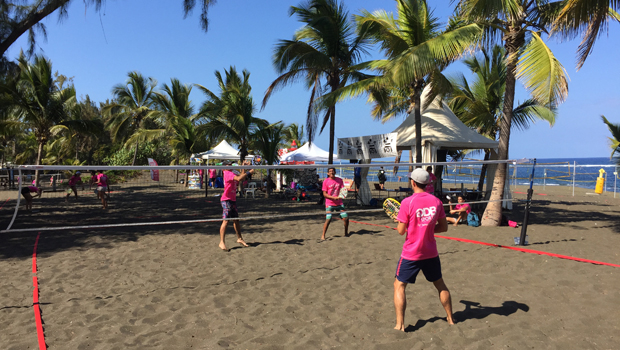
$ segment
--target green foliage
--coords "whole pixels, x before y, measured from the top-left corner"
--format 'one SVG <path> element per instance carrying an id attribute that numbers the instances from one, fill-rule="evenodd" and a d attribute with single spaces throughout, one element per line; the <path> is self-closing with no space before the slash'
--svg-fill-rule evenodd
<path id="1" fill-rule="evenodd" d="M 170 164 L 173 158 L 171 150 L 165 143 L 157 142 L 147 142 L 139 145 L 135 165 L 148 165 L 148 158 L 151 158 L 155 160 L 160 164 Z M 102 163 L 108 165 L 112 166 L 131 165 L 134 157 L 134 149 L 126 148 L 122 148 L 107 157 L 103 158 Z"/>

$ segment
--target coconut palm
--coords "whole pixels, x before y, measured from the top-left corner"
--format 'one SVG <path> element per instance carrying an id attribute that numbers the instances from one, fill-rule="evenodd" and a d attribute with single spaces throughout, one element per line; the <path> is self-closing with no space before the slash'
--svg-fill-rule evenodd
<path id="1" fill-rule="evenodd" d="M 563 2 L 563 5 L 553 25 L 554 31 L 559 32 L 563 37 L 572 38 L 582 35 L 582 40 L 577 51 L 577 67 L 578 71 L 582 67 L 592 50 L 597 38 L 603 34 L 603 32 L 608 32 L 608 25 L 610 21 L 620 22 L 620 17 L 617 12 L 620 7 L 620 1 L 614 0 L 568 0 Z"/>
<path id="2" fill-rule="evenodd" d="M 379 75 L 342 88 L 335 94 L 326 97 L 325 104 L 366 93 L 370 93 L 369 101 L 374 103 L 373 116 L 376 120 L 387 121 L 399 115 L 414 113 L 416 128 L 416 162 L 421 162 L 421 140 L 420 97 L 425 86 L 432 82 L 437 87 L 445 85 L 445 79 L 440 73 L 441 69 L 462 55 L 475 41 L 476 36 L 480 34 L 480 27 L 476 24 L 464 25 L 453 30 L 441 31 L 439 27 L 439 20 L 433 16 L 432 11 L 425 0 L 396 0 L 398 17 L 383 10 L 373 12 L 363 11 L 356 19 L 358 32 L 367 34 L 375 43 L 379 44 L 387 59 L 367 62 L 355 68 L 369 68 L 378 71 Z"/>
<path id="3" fill-rule="evenodd" d="M 256 110 L 251 93 L 251 86 L 249 82 L 250 72 L 244 69 L 241 77 L 235 67 L 231 66 L 229 70 L 224 70 L 224 77 L 218 70 L 215 73 L 219 88 L 219 95 L 201 85 L 196 85 L 208 98 L 202 105 L 199 114 L 206 122 L 204 126 L 209 137 L 215 139 L 224 138 L 232 143 L 236 143 L 239 147 L 240 161 L 244 161 L 255 133 L 260 127 L 269 125 L 267 121 L 253 116 Z"/>
<path id="4" fill-rule="evenodd" d="M 360 57 L 366 53 L 367 40 L 364 34 L 356 35 L 353 26 L 348 18 L 348 14 L 342 3 L 338 4 L 337 0 L 309 0 L 296 7 L 292 6 L 288 14 L 295 15 L 305 25 L 295 33 L 292 40 L 280 40 L 274 50 L 273 60 L 276 70 L 280 76 L 270 85 L 265 94 L 262 106 L 264 108 L 268 100 L 275 91 L 287 85 L 300 80 L 304 80 L 311 93 L 307 114 L 306 127 L 309 143 L 313 142 L 318 126 L 318 118 L 320 113 L 324 112 L 320 127 L 321 133 L 329 121 L 330 129 L 329 164 L 333 163 L 336 112 L 335 103 L 319 107 L 314 103 L 322 96 L 325 91 L 333 92 L 351 83 L 367 78 L 367 75 L 362 73 L 354 67 L 360 61 Z"/>
<path id="5" fill-rule="evenodd" d="M 464 124 L 474 129 L 479 133 L 494 140 L 498 137 L 502 113 L 503 101 L 505 93 L 506 81 L 505 50 L 501 46 L 495 45 L 490 54 L 483 48 L 481 56 L 474 56 L 462 61 L 474 75 L 474 79 L 470 84 L 462 73 L 458 78 L 451 79 L 454 88 L 448 100 L 449 106 Z M 541 104 L 532 99 L 528 99 L 513 109 L 513 122 L 512 127 L 521 130 L 529 128 L 530 124 L 534 123 L 538 120 L 543 120 L 553 126 L 555 121 L 555 109 Z M 486 163 L 482 168 L 478 189 L 481 191 L 486 172 Z M 490 160 L 490 150 L 485 150 L 484 160 Z"/>
<path id="6" fill-rule="evenodd" d="M 254 144 L 254 148 L 257 150 L 268 165 L 274 165 L 279 159 L 278 150 L 283 146 L 282 143 L 285 137 L 285 129 L 284 125 L 281 121 L 267 126 L 258 128 Z M 268 185 L 266 189 L 266 196 L 268 197 L 272 191 L 268 181 Z M 266 178 L 271 179 L 271 169 L 268 169 Z"/>
<path id="7" fill-rule="evenodd" d="M 298 147 L 301 147 L 306 142 L 305 138 L 304 129 L 304 125 L 300 126 L 294 122 L 283 128 L 283 136 L 285 141 L 289 147 L 295 139 L 298 143 Z"/>
<path id="8" fill-rule="evenodd" d="M 156 80 L 150 77 L 145 79 L 138 71 L 128 73 L 128 81 L 124 84 L 119 84 L 113 87 L 112 92 L 114 96 L 114 101 L 106 105 L 102 108 L 102 112 L 107 119 L 106 125 L 110 132 L 114 142 L 124 142 L 125 147 L 135 145 L 134 155 L 132 165 L 135 165 L 139 143 L 147 141 L 154 140 L 161 137 L 163 127 L 155 122 L 158 115 L 153 109 L 153 101 L 154 89 L 157 84 Z"/>
<path id="9" fill-rule="evenodd" d="M 602 120 L 607 126 L 612 135 L 609 139 L 610 143 L 610 146 L 612 150 L 611 154 L 611 158 L 615 158 L 616 162 L 620 167 L 620 124 L 614 124 L 608 121 L 605 116 L 601 115 Z"/>
<path id="10" fill-rule="evenodd" d="M 44 146 L 52 135 L 52 127 L 60 123 L 66 119 L 68 106 L 75 103 L 75 90 L 72 85 L 60 90 L 54 82 L 52 71 L 52 62 L 41 56 L 35 56 L 33 61 L 29 62 L 22 53 L 18 59 L 20 72 L 17 79 L 11 79 L 7 82 L 0 85 L 0 93 L 5 94 L 7 107 L 14 108 L 15 113 L 25 125 L 29 129 L 33 132 L 38 144 L 36 164 L 40 166 L 44 151 Z M 36 169 L 35 176 L 36 184 L 39 184 L 39 171 Z"/>
<path id="11" fill-rule="evenodd" d="M 477 23 L 484 27 L 484 43 L 501 42 L 506 50 L 506 82 L 499 133 L 498 159 L 508 160 L 510 135 L 513 116 L 516 79 L 520 80 L 532 96 L 538 103 L 550 106 L 555 106 L 566 98 L 568 91 L 567 78 L 565 70 L 541 37 L 541 33 L 547 32 L 561 2 L 506 0 L 460 0 L 457 4 L 457 12 L 460 18 L 467 23 Z M 502 207 L 506 177 L 506 163 L 498 164 L 491 196 L 482 218 L 482 226 L 496 226 L 501 223 Z"/>

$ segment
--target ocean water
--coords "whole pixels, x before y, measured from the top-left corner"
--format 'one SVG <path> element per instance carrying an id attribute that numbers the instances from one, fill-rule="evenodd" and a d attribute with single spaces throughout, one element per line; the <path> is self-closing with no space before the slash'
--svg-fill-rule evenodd
<path id="1" fill-rule="evenodd" d="M 536 165 L 529 163 L 523 163 L 509 166 L 509 180 L 511 185 L 529 185 L 531 173 L 534 169 L 533 186 L 573 186 L 591 189 L 595 188 L 600 169 L 604 169 L 605 191 L 613 191 L 616 185 L 616 191 L 620 193 L 620 179 L 614 172 L 620 173 L 620 170 L 613 161 L 605 157 L 597 157 L 593 158 L 560 158 L 536 159 Z M 444 187 L 459 187 L 462 182 L 467 188 L 477 184 L 479 180 L 481 165 L 469 165 L 465 162 L 459 162 L 452 165 L 446 166 L 442 177 Z M 400 167 L 398 173 L 394 174 L 391 167 L 385 168 L 388 182 L 403 182 L 403 187 L 407 183 L 408 167 Z M 345 168 L 336 171 L 340 177 L 353 179 L 353 164 L 350 168 Z M 377 163 L 377 168 L 371 168 L 367 176 L 369 183 L 378 182 L 377 175 L 379 163 Z M 325 174 L 320 173 L 320 177 L 324 178 Z"/>

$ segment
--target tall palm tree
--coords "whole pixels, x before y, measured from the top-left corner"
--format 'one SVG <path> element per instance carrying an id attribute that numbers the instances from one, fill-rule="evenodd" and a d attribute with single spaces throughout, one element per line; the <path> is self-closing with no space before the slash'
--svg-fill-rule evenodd
<path id="1" fill-rule="evenodd" d="M 617 12 L 620 8 L 620 1 L 614 0 L 565 0 L 553 25 L 553 29 L 561 35 L 568 38 L 572 38 L 582 35 L 582 40 L 577 50 L 577 67 L 578 71 L 582 67 L 592 50 L 597 38 L 608 31 L 608 27 L 609 21 L 614 20 L 620 23 L 620 16 Z"/>
<path id="2" fill-rule="evenodd" d="M 219 95 L 201 85 L 196 85 L 208 98 L 202 105 L 199 113 L 207 121 L 204 125 L 209 136 L 213 139 L 218 139 L 222 137 L 239 146 L 240 156 L 242 162 L 248 154 L 248 149 L 256 131 L 260 127 L 269 125 L 267 121 L 253 116 L 256 110 L 251 93 L 251 86 L 249 82 L 250 73 L 246 70 L 242 71 L 243 76 L 240 76 L 235 67 L 231 66 L 229 70 L 224 70 L 224 77 L 218 70 L 215 73 L 219 88 Z"/>
<path id="3" fill-rule="evenodd" d="M 154 122 L 157 115 L 153 109 L 153 101 L 154 89 L 157 84 L 156 80 L 150 77 L 145 79 L 139 72 L 133 71 L 128 74 L 128 81 L 124 84 L 119 84 L 113 87 L 112 92 L 114 96 L 114 101 L 104 106 L 102 110 L 103 114 L 107 117 L 107 126 L 114 142 L 125 142 L 125 147 L 135 144 L 135 150 L 132 165 L 135 165 L 140 142 L 153 140 L 161 136 L 162 128 Z"/>
<path id="4" fill-rule="evenodd" d="M 281 121 L 264 127 L 259 127 L 256 133 L 256 139 L 254 143 L 254 148 L 260 153 L 262 157 L 268 165 L 272 165 L 279 161 L 278 151 L 282 146 L 282 142 L 285 136 L 284 130 L 285 130 L 284 124 Z M 266 196 L 269 197 L 272 188 L 268 184 L 266 191 Z M 266 178 L 271 179 L 271 169 L 268 169 Z"/>
<path id="5" fill-rule="evenodd" d="M 505 93 L 506 81 L 505 51 L 501 46 L 495 45 L 490 54 L 483 48 L 481 57 L 474 56 L 462 61 L 474 75 L 474 79 L 470 84 L 463 74 L 451 81 L 454 88 L 449 98 L 448 103 L 453 112 L 468 126 L 474 129 L 479 133 L 494 140 L 498 138 L 502 113 L 503 101 Z M 529 128 L 529 125 L 539 120 L 547 121 L 552 127 L 555 121 L 555 109 L 541 104 L 532 99 L 528 99 L 513 109 L 513 127 L 521 130 Z M 483 164 L 478 187 L 481 191 L 486 172 L 486 164 Z M 490 150 L 485 150 L 484 160 L 490 160 Z"/>
<path id="6" fill-rule="evenodd" d="M 608 121 L 605 116 L 601 115 L 602 120 L 607 126 L 612 135 L 613 136 L 609 138 L 610 142 L 610 146 L 612 150 L 611 154 L 611 158 L 615 158 L 617 165 L 620 166 L 620 124 L 614 124 Z"/>
<path id="7" fill-rule="evenodd" d="M 374 102 L 373 118 L 385 122 L 398 115 L 414 113 L 416 136 L 416 162 L 422 162 L 421 147 L 421 138 L 420 97 L 425 86 L 432 82 L 435 87 L 443 86 L 446 80 L 440 73 L 443 67 L 461 56 L 475 41 L 476 36 L 480 34 L 480 27 L 476 24 L 466 25 L 455 29 L 442 32 L 439 28 L 439 21 L 433 14 L 426 0 L 396 0 L 398 17 L 381 9 L 372 13 L 364 10 L 356 19 L 358 32 L 367 34 L 379 46 L 388 58 L 360 64 L 357 68 L 369 68 L 378 71 L 381 75 L 364 80 L 341 89 L 335 94 L 326 98 L 327 103 L 370 92 L 369 101 Z"/>
<path id="8" fill-rule="evenodd" d="M 51 128 L 66 119 L 68 106 L 75 102 L 75 90 L 72 85 L 60 90 L 54 82 L 52 71 L 52 62 L 41 56 L 35 56 L 31 64 L 22 53 L 18 60 L 20 72 L 17 79 L 12 79 L 5 83 L 0 85 L 0 91 L 7 96 L 8 106 L 14 108 L 16 113 L 24 123 L 35 135 L 38 145 L 36 164 L 40 166 L 44 151 L 44 146 L 51 137 Z M 36 184 L 39 184 L 39 171 L 37 169 L 35 175 Z"/>
<path id="9" fill-rule="evenodd" d="M 565 70 L 541 37 L 541 33 L 547 32 L 561 2 L 506 0 L 460 0 L 457 4 L 457 13 L 462 20 L 468 23 L 477 23 L 484 27 L 484 43 L 501 42 L 506 50 L 506 83 L 499 134 L 498 156 L 500 160 L 508 160 L 510 134 L 513 116 L 516 80 L 520 79 L 535 101 L 545 105 L 554 106 L 566 99 L 568 91 L 567 78 Z M 482 226 L 497 226 L 501 223 L 502 207 L 507 165 L 498 163 L 491 196 L 482 218 Z"/>
<path id="10" fill-rule="evenodd" d="M 268 100 L 275 91 L 289 84 L 299 80 L 304 80 L 307 87 L 311 88 L 311 94 L 307 112 L 306 127 L 309 143 L 313 142 L 318 126 L 319 113 L 324 112 L 320 129 L 321 133 L 329 121 L 330 129 L 329 164 L 333 163 L 336 109 L 335 103 L 319 107 L 314 102 L 321 97 L 325 91 L 333 92 L 351 83 L 368 77 L 355 68 L 356 64 L 360 62 L 361 55 L 366 54 L 366 47 L 368 43 L 364 34 L 356 35 L 354 28 L 342 3 L 338 4 L 337 0 L 309 0 L 296 7 L 292 6 L 288 14 L 297 16 L 300 22 L 306 25 L 294 33 L 293 40 L 280 40 L 274 50 L 273 60 L 276 70 L 280 76 L 270 85 L 265 94 L 262 106 L 264 108 Z"/>

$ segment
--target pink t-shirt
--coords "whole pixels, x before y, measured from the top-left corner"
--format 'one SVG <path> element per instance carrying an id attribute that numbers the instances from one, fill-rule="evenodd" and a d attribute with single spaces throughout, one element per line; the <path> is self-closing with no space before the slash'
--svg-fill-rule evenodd
<path id="1" fill-rule="evenodd" d="M 82 178 L 78 175 L 73 175 L 69 180 L 68 185 L 71 186 L 75 186 L 81 179 Z"/>
<path id="2" fill-rule="evenodd" d="M 434 185 L 436 181 L 436 176 L 433 174 L 429 174 L 430 179 L 431 181 L 425 188 L 425 192 L 428 193 L 433 194 L 434 192 Z"/>
<path id="3" fill-rule="evenodd" d="M 338 197 L 341 188 L 345 187 L 342 179 L 338 177 L 332 179 L 328 177 L 323 181 L 322 190 L 323 191 L 327 192 L 328 195 Z M 342 199 L 334 200 L 325 198 L 325 203 L 326 207 L 329 206 L 339 206 L 343 203 Z"/>
<path id="4" fill-rule="evenodd" d="M 229 200 L 232 201 L 236 201 L 236 190 L 239 182 L 234 180 L 235 174 L 230 170 L 224 170 L 223 175 L 224 187 L 224 191 L 221 197 L 221 201 Z"/>
<path id="5" fill-rule="evenodd" d="M 38 192 L 39 190 L 39 188 L 35 186 L 28 186 L 30 192 Z"/>
<path id="6" fill-rule="evenodd" d="M 98 175 L 97 173 L 97 178 L 98 186 L 105 187 L 107 187 L 108 186 L 107 181 L 108 181 L 108 177 L 104 174 L 100 173 Z"/>
<path id="7" fill-rule="evenodd" d="M 216 178 L 217 171 L 214 169 L 210 169 L 209 172 L 209 178 Z"/>
<path id="8" fill-rule="evenodd" d="M 467 215 L 468 214 L 471 212 L 471 208 L 470 208 L 469 204 L 457 204 L 455 207 L 456 210 L 459 210 L 463 208 L 467 208 L 466 211 Z"/>
<path id="9" fill-rule="evenodd" d="M 442 202 L 436 197 L 427 193 L 415 193 L 411 196 L 406 198 L 402 201 L 397 219 L 400 222 L 408 224 L 407 229 L 406 238 L 401 255 L 402 258 L 409 260 L 422 260 L 437 257 L 438 253 L 434 234 L 435 226 L 438 220 L 446 217 Z"/>

